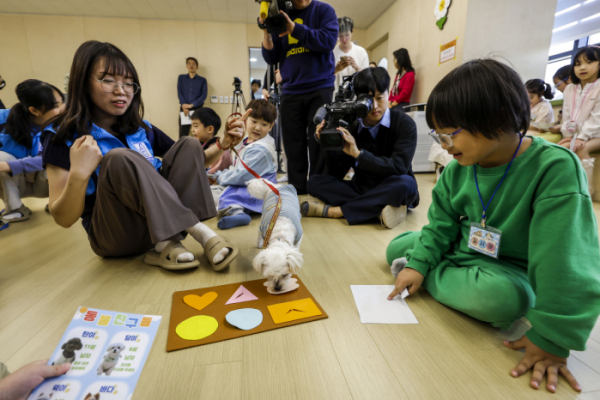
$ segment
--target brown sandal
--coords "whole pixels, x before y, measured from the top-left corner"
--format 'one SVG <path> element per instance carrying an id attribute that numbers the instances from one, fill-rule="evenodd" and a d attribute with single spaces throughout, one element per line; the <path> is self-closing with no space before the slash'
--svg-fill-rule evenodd
<path id="1" fill-rule="evenodd" d="M 238 249 L 230 244 L 226 239 L 220 236 L 215 236 L 208 241 L 204 247 L 205 253 L 211 265 L 213 270 L 220 271 L 224 269 L 237 257 L 238 253 Z M 217 253 L 224 248 L 229 248 L 230 250 L 229 254 L 225 258 L 224 260 L 216 264 L 213 261 L 213 260 Z"/>
<path id="2" fill-rule="evenodd" d="M 323 214 L 325 206 L 324 202 L 316 198 L 312 198 L 302 202 L 301 207 L 302 216 L 307 217 L 323 217 Z"/>
<path id="3" fill-rule="evenodd" d="M 25 221 L 30 219 L 32 214 L 32 211 L 23 204 L 17 209 L 13 210 L 6 210 L 0 215 L 0 219 L 3 219 L 3 221 L 11 223 L 14 222 L 18 222 Z M 6 215 L 12 214 L 13 213 L 19 213 L 23 216 L 21 217 L 10 219 L 4 219 L 3 217 Z"/>

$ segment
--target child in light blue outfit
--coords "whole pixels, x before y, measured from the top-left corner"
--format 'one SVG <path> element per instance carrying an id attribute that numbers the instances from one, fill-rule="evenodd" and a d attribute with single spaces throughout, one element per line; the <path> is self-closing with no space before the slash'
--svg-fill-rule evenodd
<path id="1" fill-rule="evenodd" d="M 235 159 L 233 164 L 228 170 L 218 171 L 215 175 L 218 185 L 227 186 L 219 198 L 218 210 L 221 217 L 217 225 L 219 229 L 228 229 L 238 226 L 248 225 L 251 221 L 250 212 L 261 213 L 263 201 L 250 196 L 245 183 L 255 178 L 244 166 L 241 161 L 263 178 L 276 183 L 277 163 L 277 158 L 274 139 L 267 133 L 272 129 L 277 113 L 276 108 L 265 99 L 251 101 L 248 106 L 252 111 L 246 122 L 246 132 L 248 136 L 237 148 L 240 157 Z"/>

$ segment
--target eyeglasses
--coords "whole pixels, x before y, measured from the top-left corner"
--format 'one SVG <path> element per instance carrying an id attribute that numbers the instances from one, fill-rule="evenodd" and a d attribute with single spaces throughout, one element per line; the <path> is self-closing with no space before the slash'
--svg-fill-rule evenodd
<path id="1" fill-rule="evenodd" d="M 438 144 L 442 145 L 442 144 L 447 146 L 448 147 L 453 147 L 453 144 L 452 137 L 462 131 L 462 127 L 456 131 L 450 134 L 439 134 L 434 131 L 436 130 L 432 130 L 429 134 L 430 137 Z"/>
<path id="2" fill-rule="evenodd" d="M 134 82 L 130 83 L 122 83 L 118 82 L 113 79 L 107 79 L 109 78 L 100 80 L 96 79 L 96 81 L 101 82 L 101 86 L 104 91 L 110 93 L 114 92 L 120 85 L 126 94 L 132 96 L 136 94 L 140 90 L 140 86 Z"/>
<path id="3" fill-rule="evenodd" d="M 555 89 L 559 89 L 557 88 L 563 83 L 569 79 L 569 77 L 568 77 L 564 79 L 557 84 L 555 85 L 554 86 Z"/>

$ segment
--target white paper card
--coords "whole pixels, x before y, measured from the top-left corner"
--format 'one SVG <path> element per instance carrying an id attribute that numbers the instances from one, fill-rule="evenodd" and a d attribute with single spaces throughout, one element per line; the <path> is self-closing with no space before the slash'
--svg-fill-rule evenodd
<path id="1" fill-rule="evenodd" d="M 184 112 L 180 112 L 181 125 L 191 125 L 191 117 L 194 111 L 192 110 L 191 110 L 188 112 L 188 116 L 186 116 Z"/>
<path id="2" fill-rule="evenodd" d="M 418 324 L 417 320 L 404 299 L 408 294 L 406 290 L 392 300 L 387 300 L 388 295 L 394 290 L 394 285 L 350 285 L 360 317 L 361 322 L 365 324 Z"/>

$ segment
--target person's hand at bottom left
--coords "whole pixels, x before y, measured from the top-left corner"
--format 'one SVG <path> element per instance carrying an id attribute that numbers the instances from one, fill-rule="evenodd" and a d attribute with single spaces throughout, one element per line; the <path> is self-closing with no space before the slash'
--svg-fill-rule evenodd
<path id="1" fill-rule="evenodd" d="M 26 365 L 3 379 L 0 380 L 0 398 L 4 399 L 19 400 L 26 400 L 30 393 L 47 378 L 58 376 L 65 374 L 71 367 L 70 363 L 59 365 L 46 365 L 49 360 L 40 360 Z"/>

